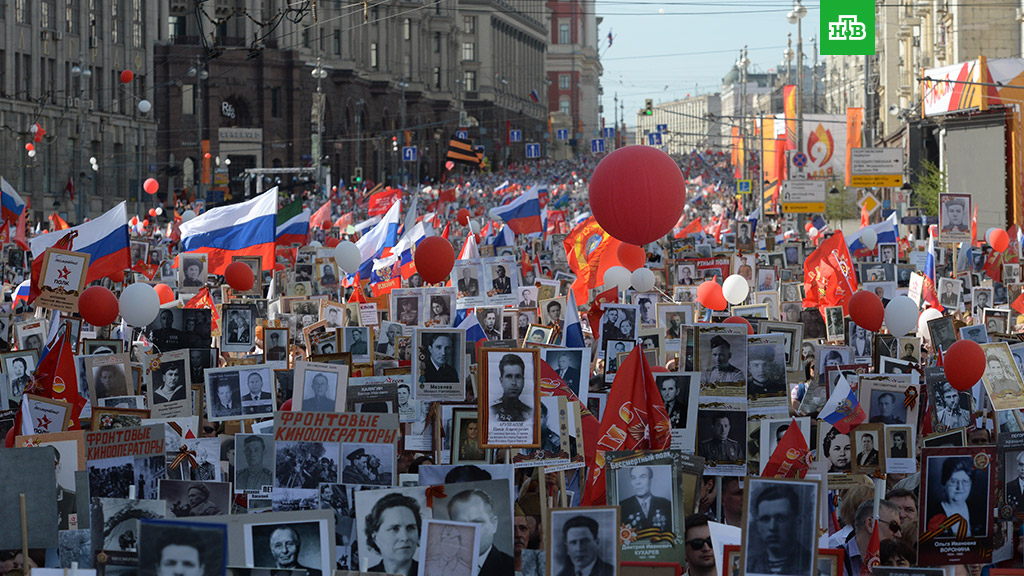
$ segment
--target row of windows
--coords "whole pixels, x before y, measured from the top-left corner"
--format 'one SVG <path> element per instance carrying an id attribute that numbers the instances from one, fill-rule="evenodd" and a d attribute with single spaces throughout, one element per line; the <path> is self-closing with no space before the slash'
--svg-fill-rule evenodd
<path id="1" fill-rule="evenodd" d="M 144 0 L 130 0 L 132 8 L 131 13 L 131 40 L 133 48 L 143 48 L 145 22 Z M 80 33 L 81 5 L 82 0 L 64 0 L 64 8 L 65 32 L 76 35 Z M 58 12 L 55 0 L 41 0 L 39 4 L 40 10 L 40 30 L 55 30 L 58 25 Z M 116 44 L 123 42 L 121 31 L 121 15 L 120 11 L 123 0 L 108 0 L 110 8 L 110 25 L 109 36 L 111 41 Z M 89 33 L 94 38 L 98 37 L 98 23 L 103 17 L 103 0 L 87 0 L 90 20 Z M 19 24 L 32 25 L 32 0 L 15 0 L 15 21 Z M 4 11 L 0 10 L 0 18 Z"/>

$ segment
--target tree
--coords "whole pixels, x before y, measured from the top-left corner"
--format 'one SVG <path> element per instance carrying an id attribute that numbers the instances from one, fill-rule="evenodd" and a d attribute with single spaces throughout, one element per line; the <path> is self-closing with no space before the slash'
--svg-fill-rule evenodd
<path id="1" fill-rule="evenodd" d="M 850 190 L 844 187 L 839 190 L 839 194 L 827 194 L 825 215 L 828 220 L 833 221 L 839 221 L 859 217 L 859 209 L 854 194 L 846 192 Z"/>
<path id="2" fill-rule="evenodd" d="M 947 192 L 947 173 L 935 164 L 927 160 L 923 160 L 921 167 L 917 174 L 918 178 L 917 184 L 913 187 L 913 195 L 910 204 L 920 209 L 926 216 L 938 216 L 938 194 Z"/>

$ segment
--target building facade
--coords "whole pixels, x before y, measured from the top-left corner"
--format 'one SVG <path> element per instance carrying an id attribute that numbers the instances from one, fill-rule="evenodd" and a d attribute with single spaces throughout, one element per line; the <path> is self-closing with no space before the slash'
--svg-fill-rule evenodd
<path id="1" fill-rule="evenodd" d="M 547 107 L 553 123 L 563 124 L 565 118 L 570 118 L 571 140 L 565 143 L 553 142 L 552 147 L 557 156 L 563 156 L 575 146 L 576 151 L 588 151 L 589 139 L 602 137 L 600 118 L 603 112 L 600 102 L 602 93 L 600 78 L 603 72 L 598 53 L 600 19 L 596 15 L 595 0 L 548 0 L 546 4 L 550 11 L 549 44 L 546 60 Z"/>
<path id="2" fill-rule="evenodd" d="M 703 150 L 708 148 L 717 150 L 722 144 L 721 126 L 722 104 L 720 94 L 701 95 L 659 104 L 653 107 L 653 115 L 645 115 L 643 109 L 637 113 L 635 140 L 635 144 L 649 144 L 649 134 L 658 132 L 658 126 L 664 126 L 668 130 L 661 135 L 663 149 L 670 154 L 686 154 L 695 149 Z"/>

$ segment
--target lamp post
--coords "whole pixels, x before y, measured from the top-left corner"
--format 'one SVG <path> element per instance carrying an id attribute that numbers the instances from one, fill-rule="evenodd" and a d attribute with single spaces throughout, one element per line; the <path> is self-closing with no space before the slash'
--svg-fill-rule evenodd
<path id="1" fill-rule="evenodd" d="M 802 99 L 803 79 L 804 75 L 802 61 L 803 56 L 802 41 L 802 18 L 806 16 L 807 10 L 802 4 L 801 0 L 793 0 L 793 8 L 787 15 L 787 19 L 790 24 L 796 24 L 798 37 L 796 54 L 797 76 L 796 101 L 797 115 L 797 148 L 799 152 L 804 152 L 803 127 L 803 116 Z"/>
<path id="2" fill-rule="evenodd" d="M 746 120 L 747 112 L 746 108 L 747 100 L 747 71 L 750 64 L 750 60 L 747 56 L 747 46 L 744 46 L 736 63 L 739 74 L 740 84 L 740 93 L 741 97 L 740 104 L 740 133 L 743 149 L 743 156 L 741 160 L 743 167 L 743 177 L 746 178 L 747 174 L 747 165 L 746 158 L 747 154 L 746 141 Z"/>
<path id="3" fill-rule="evenodd" d="M 92 71 L 84 65 L 84 48 L 80 56 L 80 63 L 73 66 L 71 70 L 72 77 L 78 78 L 79 84 L 77 93 L 78 97 L 77 108 L 77 144 L 74 150 L 75 156 L 72 170 L 79 169 L 79 174 L 84 174 L 84 170 L 80 170 L 84 153 L 84 127 L 85 85 L 91 77 Z M 85 194 L 80 192 L 76 209 L 78 223 L 83 222 L 85 217 Z M 90 161 L 91 166 L 96 170 L 97 163 Z"/>
<path id="4" fill-rule="evenodd" d="M 327 71 L 322 67 L 320 58 L 318 56 L 316 67 L 311 71 L 311 75 L 317 80 L 317 91 L 315 96 L 316 124 L 316 132 L 313 137 L 312 148 L 311 152 L 313 156 L 316 180 L 314 189 L 320 188 L 323 182 L 322 171 L 322 140 L 324 99 L 322 89 L 322 80 L 327 77 Z M 324 201 L 330 193 L 329 187 L 324 187 L 323 192 Z"/>
<path id="5" fill-rule="evenodd" d="M 198 175 L 194 180 L 194 184 L 196 191 L 195 197 L 201 200 L 205 199 L 203 187 L 202 170 L 205 158 L 202 143 L 203 130 L 202 125 L 202 81 L 208 78 L 205 61 L 201 58 L 196 57 L 194 64 L 187 72 L 188 77 L 196 78 L 195 91 L 195 107 L 194 112 L 196 117 L 197 129 L 197 163 L 196 168 Z M 211 170 L 211 180 L 212 178 L 212 168 Z"/>
<path id="6" fill-rule="evenodd" d="M 409 85 L 406 81 L 402 80 L 396 85 L 400 88 L 401 102 L 401 132 L 400 137 L 401 141 L 400 146 L 403 147 L 408 145 L 406 138 L 407 114 L 406 96 L 405 92 Z M 396 174 L 401 176 L 399 184 L 405 186 L 406 182 L 407 171 L 405 166 L 404 151 L 398 166 L 396 166 Z"/>

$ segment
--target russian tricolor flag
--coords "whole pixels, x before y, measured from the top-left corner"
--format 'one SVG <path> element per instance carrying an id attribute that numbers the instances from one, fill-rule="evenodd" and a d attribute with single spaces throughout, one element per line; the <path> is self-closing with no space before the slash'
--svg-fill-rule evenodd
<path id="1" fill-rule="evenodd" d="M 543 229 L 539 196 L 539 186 L 534 186 L 508 204 L 490 209 L 489 213 L 492 218 L 504 220 L 515 234 L 521 234 L 541 233 Z"/>
<path id="2" fill-rule="evenodd" d="M 275 247 L 277 204 L 277 189 L 273 188 L 251 200 L 242 203 L 214 208 L 180 226 L 182 251 L 208 254 L 209 274 L 222 274 L 235 255 L 262 256 L 263 270 L 272 270 L 275 264 Z"/>
<path id="3" fill-rule="evenodd" d="M 400 219 L 401 201 L 397 199 L 388 210 L 383 219 L 379 222 L 356 242 L 361 254 L 361 263 L 358 273 L 363 278 L 369 278 L 372 272 L 374 259 L 380 258 L 385 249 L 394 247 L 397 242 Z"/>
<path id="4" fill-rule="evenodd" d="M 26 203 L 10 183 L 0 176 L 0 214 L 3 220 L 16 223 L 19 217 L 25 209 Z"/>
<path id="5" fill-rule="evenodd" d="M 46 249 L 52 247 L 64 236 L 73 232 L 78 232 L 72 243 L 72 251 L 88 253 L 90 257 L 86 278 L 87 284 L 119 272 L 124 272 L 132 267 L 129 246 L 129 235 L 127 221 L 126 203 L 122 202 L 99 217 L 59 233 L 42 234 L 32 238 L 30 245 L 33 257 L 32 268 L 41 270 L 43 256 Z"/>
<path id="6" fill-rule="evenodd" d="M 17 307 L 19 302 L 23 302 L 27 304 L 29 300 L 30 289 L 31 283 L 31 279 L 24 281 L 18 285 L 12 295 L 12 309 Z"/>
<path id="7" fill-rule="evenodd" d="M 478 342 L 487 340 L 486 335 L 474 312 L 473 314 L 466 314 L 463 320 L 458 324 L 457 328 L 465 330 L 466 338 L 466 342 L 474 344 Z"/>
<path id="8" fill-rule="evenodd" d="M 858 400 L 857 396 L 844 376 L 840 375 L 837 383 L 825 406 L 820 411 L 819 418 L 827 422 L 844 434 L 848 434 L 851 429 L 865 420 L 866 415 Z"/>
<path id="9" fill-rule="evenodd" d="M 568 296 L 566 313 L 564 319 L 563 338 L 565 346 L 571 348 L 581 348 L 587 346 L 584 337 L 578 308 L 575 299 L 574 291 L 570 290 Z"/>
<path id="10" fill-rule="evenodd" d="M 393 251 L 400 254 L 400 260 L 401 274 L 404 279 L 411 277 L 416 271 L 414 260 L 414 249 L 424 238 L 434 235 L 433 228 L 421 220 L 414 225 L 398 240 Z"/>
<path id="11" fill-rule="evenodd" d="M 311 210 L 303 209 L 301 200 L 297 200 L 277 211 L 275 244 L 286 246 L 297 244 L 305 245 L 308 237 L 311 215 Z"/>
<path id="12" fill-rule="evenodd" d="M 877 244 L 890 243 L 897 243 L 899 236 L 897 217 L 895 212 L 886 219 L 876 224 L 865 227 L 851 234 L 847 239 L 848 249 L 853 256 L 862 256 L 873 253 L 877 248 Z M 869 229 L 873 230 L 877 236 L 876 247 L 869 251 L 860 239 L 864 232 Z"/>

